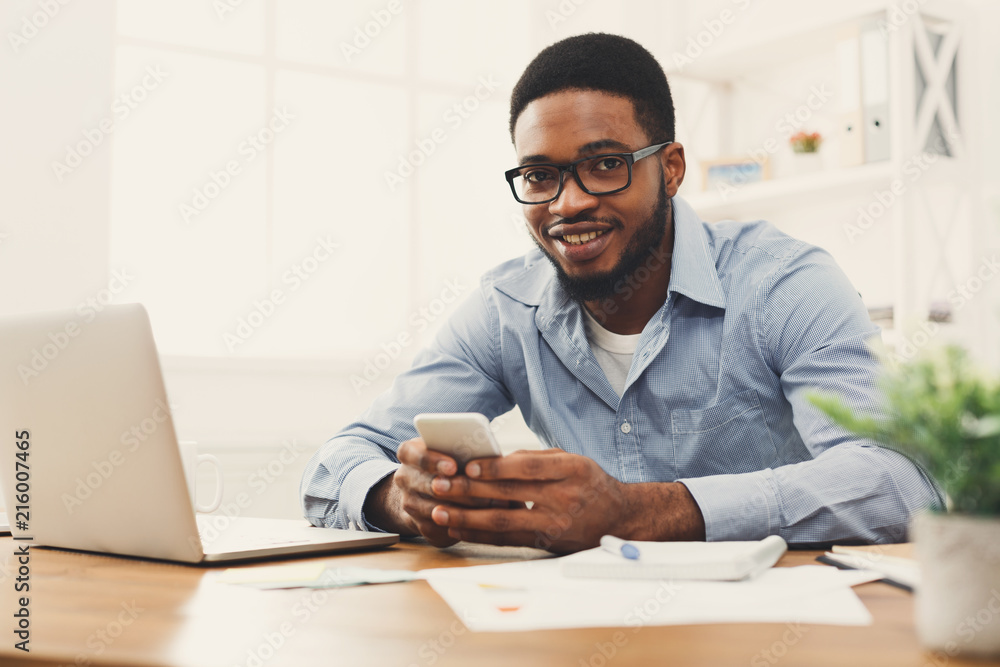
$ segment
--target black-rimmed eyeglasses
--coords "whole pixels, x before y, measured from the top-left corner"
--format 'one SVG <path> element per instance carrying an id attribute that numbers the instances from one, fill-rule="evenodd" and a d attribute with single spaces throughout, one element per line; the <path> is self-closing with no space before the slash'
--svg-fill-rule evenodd
<path id="1" fill-rule="evenodd" d="M 655 153 L 672 142 L 665 142 L 644 148 L 632 153 L 608 153 L 591 156 L 562 165 L 549 163 L 529 164 L 506 171 L 505 176 L 517 201 L 523 204 L 544 204 L 556 200 L 562 192 L 565 172 L 571 173 L 582 190 L 591 195 L 605 195 L 622 191 L 630 187 L 632 176 L 632 164 Z"/>

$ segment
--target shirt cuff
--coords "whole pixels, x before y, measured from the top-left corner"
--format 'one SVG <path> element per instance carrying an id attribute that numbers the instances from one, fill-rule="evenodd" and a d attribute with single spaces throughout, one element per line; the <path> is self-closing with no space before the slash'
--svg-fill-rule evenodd
<path id="1" fill-rule="evenodd" d="M 744 541 L 759 540 L 780 531 L 780 514 L 777 499 L 770 477 L 770 470 L 750 473 L 709 476 L 677 480 L 686 486 L 702 512 L 706 531 L 706 541 Z"/>
<path id="2" fill-rule="evenodd" d="M 345 478 L 340 490 L 340 499 L 344 516 L 348 522 L 348 527 L 357 530 L 365 530 L 375 532 L 388 532 L 367 522 L 363 510 L 364 504 L 368 494 L 374 486 L 397 470 L 400 464 L 388 460 L 374 459 L 364 462 L 354 467 Z"/>

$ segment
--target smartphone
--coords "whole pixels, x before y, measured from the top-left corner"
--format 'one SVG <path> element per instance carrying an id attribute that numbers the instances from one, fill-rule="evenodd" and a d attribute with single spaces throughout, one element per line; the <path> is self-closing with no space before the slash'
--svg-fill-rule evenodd
<path id="1" fill-rule="evenodd" d="M 428 448 L 448 455 L 455 459 L 461 472 L 467 462 L 473 459 L 501 456 L 502 452 L 493 434 L 488 420 L 484 415 L 477 413 L 420 413 L 414 419 L 414 425 Z"/>

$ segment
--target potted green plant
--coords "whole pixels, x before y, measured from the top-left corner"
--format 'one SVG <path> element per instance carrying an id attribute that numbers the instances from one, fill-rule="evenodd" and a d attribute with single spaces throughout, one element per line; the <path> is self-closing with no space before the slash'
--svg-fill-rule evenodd
<path id="1" fill-rule="evenodd" d="M 1000 656 L 1000 382 L 982 377 L 962 349 L 950 347 L 887 371 L 883 379 L 885 410 L 877 415 L 858 414 L 836 396 L 813 394 L 810 400 L 839 426 L 910 456 L 935 478 L 946 495 L 946 506 L 921 513 L 911 522 L 911 534 L 923 574 L 916 601 L 916 631 L 926 647 L 952 655 Z"/>

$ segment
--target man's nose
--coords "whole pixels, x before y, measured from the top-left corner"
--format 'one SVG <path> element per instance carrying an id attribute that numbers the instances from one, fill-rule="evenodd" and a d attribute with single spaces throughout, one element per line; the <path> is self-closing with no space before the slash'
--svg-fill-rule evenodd
<path id="1" fill-rule="evenodd" d="M 572 218 L 585 211 L 595 208 L 600 204 L 597 196 L 588 193 L 583 190 L 571 173 L 565 173 L 562 191 L 556 199 L 549 203 L 549 213 L 564 218 Z"/>

